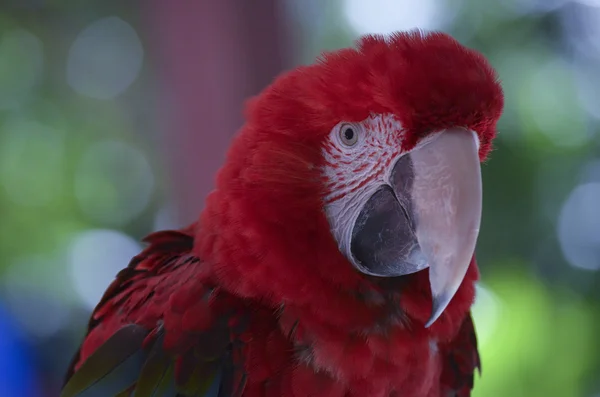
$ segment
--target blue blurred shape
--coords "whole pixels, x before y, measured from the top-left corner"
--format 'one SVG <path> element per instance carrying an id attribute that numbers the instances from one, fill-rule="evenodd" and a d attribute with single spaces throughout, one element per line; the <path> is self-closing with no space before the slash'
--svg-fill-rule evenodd
<path id="1" fill-rule="evenodd" d="M 0 301 L 0 396 L 5 397 L 36 397 L 39 395 L 35 393 L 36 385 L 35 368 L 28 347 L 19 333 L 9 313 L 5 310 Z"/>

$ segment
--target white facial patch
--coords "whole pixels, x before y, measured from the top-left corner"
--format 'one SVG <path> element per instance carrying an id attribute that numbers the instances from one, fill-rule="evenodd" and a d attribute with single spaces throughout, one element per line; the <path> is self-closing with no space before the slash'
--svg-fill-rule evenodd
<path id="1" fill-rule="evenodd" d="M 327 144 L 322 151 L 325 161 L 324 173 L 327 180 L 326 184 L 328 190 L 325 199 L 325 211 L 333 234 L 341 251 L 349 260 L 353 261 L 350 251 L 350 245 L 353 226 L 361 210 L 369 199 L 382 184 L 388 183 L 393 164 L 404 154 L 401 146 L 404 133 L 401 123 L 391 114 L 376 114 L 358 123 L 348 123 L 342 122 L 335 126 L 330 133 Z M 343 141 L 344 137 L 342 129 L 350 125 L 358 135 L 356 143 L 352 146 L 345 145 Z"/>

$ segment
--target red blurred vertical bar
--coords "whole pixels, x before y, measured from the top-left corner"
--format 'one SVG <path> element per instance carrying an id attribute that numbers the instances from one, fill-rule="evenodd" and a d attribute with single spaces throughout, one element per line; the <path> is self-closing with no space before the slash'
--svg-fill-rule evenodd
<path id="1" fill-rule="evenodd" d="M 156 69 L 161 96 L 159 117 L 164 118 L 164 153 L 170 167 L 170 185 L 177 207 L 179 220 L 186 223 L 196 219 L 207 195 L 213 187 L 215 174 L 222 163 L 231 138 L 243 122 L 242 113 L 244 100 L 249 96 L 258 93 L 287 63 L 291 50 L 288 42 L 282 2 L 277 0 L 250 1 L 246 0 L 191 1 L 179 0 L 151 0 L 144 3 L 149 52 Z"/>

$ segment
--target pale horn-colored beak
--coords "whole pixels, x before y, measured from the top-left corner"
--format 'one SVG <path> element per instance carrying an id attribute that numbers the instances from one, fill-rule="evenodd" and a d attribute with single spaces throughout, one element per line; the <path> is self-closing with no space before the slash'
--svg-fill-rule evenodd
<path id="1" fill-rule="evenodd" d="M 441 132 L 431 141 L 409 153 L 414 166 L 414 183 L 412 191 L 412 200 L 416 237 L 421 250 L 429 265 L 429 275 L 433 304 L 431 316 L 425 326 L 428 327 L 435 322 L 450 302 L 462 282 L 473 256 L 480 226 L 482 206 L 482 186 L 477 137 L 472 131 L 457 128 Z"/>

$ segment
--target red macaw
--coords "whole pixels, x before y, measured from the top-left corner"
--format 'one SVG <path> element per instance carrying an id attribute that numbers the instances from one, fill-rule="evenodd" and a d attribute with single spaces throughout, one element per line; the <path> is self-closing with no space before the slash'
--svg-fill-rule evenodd
<path id="1" fill-rule="evenodd" d="M 362 37 L 354 47 L 324 54 L 314 65 L 300 67 L 281 76 L 248 104 L 246 122 L 234 141 L 199 220 L 182 230 L 156 232 L 145 238 L 148 245 L 114 280 L 93 312 L 85 338 L 68 372 L 61 397 L 72 397 L 102 391 L 102 395 L 246 397 L 271 396 L 467 397 L 471 392 L 475 370 L 480 364 L 471 312 L 478 272 L 474 254 L 481 218 L 482 192 L 480 164 L 489 152 L 503 106 L 503 94 L 495 72 L 483 56 L 442 33 L 416 32 Z"/>

